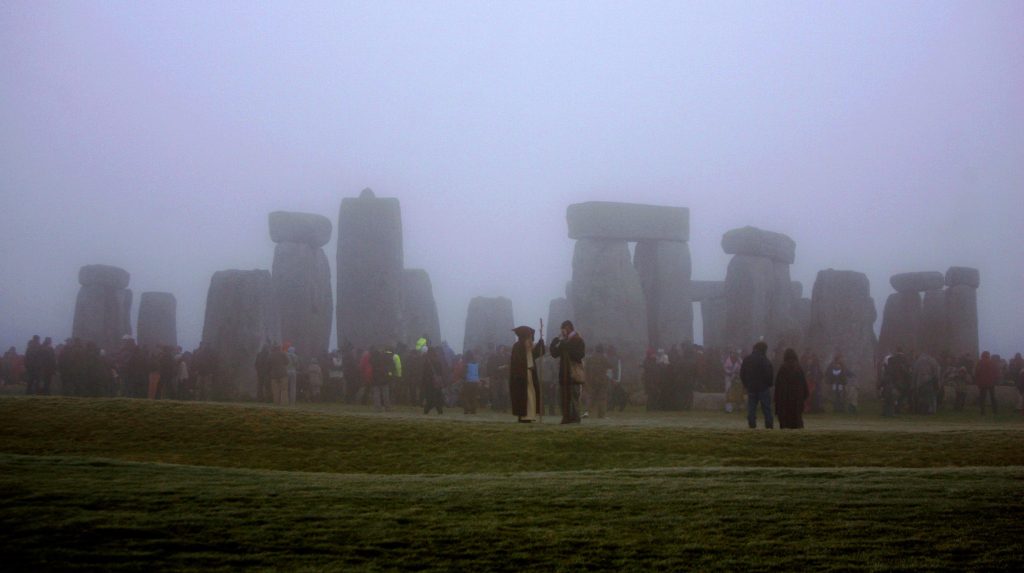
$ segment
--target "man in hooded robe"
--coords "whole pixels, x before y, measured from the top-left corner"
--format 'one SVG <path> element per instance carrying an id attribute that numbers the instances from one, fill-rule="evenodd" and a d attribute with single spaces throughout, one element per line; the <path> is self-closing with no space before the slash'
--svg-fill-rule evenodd
<path id="1" fill-rule="evenodd" d="M 519 422 L 527 423 L 537 420 L 542 415 L 541 390 L 537 373 L 536 360 L 545 354 L 545 347 L 543 338 L 535 344 L 533 340 L 535 330 L 527 326 L 520 326 L 513 329 L 519 340 L 512 346 L 509 373 L 509 393 L 513 416 L 517 416 Z"/>

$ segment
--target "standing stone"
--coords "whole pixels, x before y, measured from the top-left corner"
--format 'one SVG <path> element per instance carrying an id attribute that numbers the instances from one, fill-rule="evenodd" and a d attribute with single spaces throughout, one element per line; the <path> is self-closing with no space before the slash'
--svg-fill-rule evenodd
<path id="1" fill-rule="evenodd" d="M 176 314 L 176 299 L 172 293 L 160 292 L 145 292 L 141 294 L 137 326 L 137 332 L 138 344 L 153 349 L 164 346 L 177 347 Z"/>
<path id="2" fill-rule="evenodd" d="M 750 227 L 745 227 L 725 232 L 721 242 L 724 252 L 735 255 L 729 265 L 725 283 L 725 296 L 727 303 L 727 318 L 724 337 L 728 347 L 747 348 L 757 341 L 764 340 L 771 347 L 781 344 L 785 346 L 799 346 L 803 337 L 798 320 L 793 282 L 790 275 L 790 265 L 795 259 L 795 242 L 786 235 Z"/>
<path id="3" fill-rule="evenodd" d="M 806 346 L 807 339 L 811 321 L 811 314 L 812 302 L 810 298 L 799 298 L 796 302 L 796 315 L 800 330 L 803 336 L 798 352 L 803 350 Z"/>
<path id="4" fill-rule="evenodd" d="M 857 377 L 862 392 L 868 390 L 875 379 L 874 362 L 876 339 L 874 328 L 877 312 L 870 294 L 870 284 L 866 275 L 858 272 L 827 269 L 818 272 L 812 291 L 811 304 L 811 318 L 808 336 L 811 347 L 818 355 L 824 367 L 836 351 L 841 352 L 848 366 Z"/>
<path id="5" fill-rule="evenodd" d="M 768 333 L 768 340 L 772 340 L 774 344 L 780 344 L 786 348 L 799 348 L 804 338 L 799 325 L 796 302 L 800 298 L 790 275 L 790 264 L 773 260 L 772 269 L 773 285 L 769 292 L 769 311 L 767 323 Z M 802 295 L 802 285 L 794 283 L 800 287 L 799 291 Z"/>
<path id="6" fill-rule="evenodd" d="M 108 352 L 113 352 L 119 348 L 122 337 L 132 333 L 130 318 L 132 302 L 132 291 L 127 288 L 131 276 L 124 269 L 106 265 L 86 265 L 79 270 L 79 281 L 81 285 L 77 297 L 72 330 L 72 336 L 88 342 L 93 342 Z"/>
<path id="7" fill-rule="evenodd" d="M 724 296 L 725 292 L 725 285 L 724 281 L 704 281 L 690 280 L 690 296 L 693 302 L 700 302 L 712 298 L 719 298 Z"/>
<path id="8" fill-rule="evenodd" d="M 675 344 L 693 341 L 693 313 L 689 290 L 692 267 L 688 243 L 661 241 L 639 241 L 636 246 L 633 262 L 639 274 L 646 301 L 649 344 L 656 347 L 668 347 Z"/>
<path id="9" fill-rule="evenodd" d="M 701 308 L 703 327 L 703 346 L 717 348 L 732 348 L 725 339 L 725 326 L 728 319 L 728 312 L 726 300 L 723 296 L 703 299 L 700 304 Z"/>
<path id="10" fill-rule="evenodd" d="M 512 302 L 508 298 L 502 297 L 489 298 L 485 297 L 474 297 L 469 304 L 466 321 L 464 337 L 464 352 L 470 350 L 487 352 L 499 345 L 506 345 L 510 347 L 514 343 L 516 338 L 512 331 L 515 327 Z"/>
<path id="11" fill-rule="evenodd" d="M 627 379 L 634 378 L 636 367 L 640 362 L 648 345 L 648 330 L 645 298 L 639 275 L 632 262 L 627 242 L 618 240 L 581 239 L 576 242 L 573 261 L 573 271 L 569 301 L 575 315 L 572 321 L 591 350 L 599 344 L 615 346 L 622 360 L 624 375 Z"/>
<path id="12" fill-rule="evenodd" d="M 440 344 L 441 336 L 438 312 L 429 275 L 424 269 L 405 269 L 403 273 L 403 304 L 402 308 L 403 340 L 409 347 L 414 347 L 415 343 L 420 337 L 425 335 L 432 344 Z"/>
<path id="13" fill-rule="evenodd" d="M 731 347 L 748 349 L 755 341 L 764 340 L 771 346 L 775 343 L 769 339 L 769 322 L 772 293 L 776 283 L 774 265 L 770 258 L 747 255 L 735 255 L 729 264 L 725 282 L 725 294 L 727 313 L 724 336 L 727 344 Z"/>
<path id="14" fill-rule="evenodd" d="M 979 270 L 975 268 L 954 266 L 949 268 L 945 274 L 944 281 L 946 286 L 952 287 L 953 286 L 965 285 L 974 288 L 980 288 L 980 274 Z"/>
<path id="15" fill-rule="evenodd" d="M 884 307 L 882 324 L 878 342 L 879 350 L 882 355 L 895 351 L 898 346 L 905 352 L 916 352 L 921 350 L 918 339 L 921 327 L 921 313 L 922 305 L 921 296 L 915 289 L 891 294 L 888 298 Z"/>
<path id="16" fill-rule="evenodd" d="M 360 348 L 367 348 L 372 345 L 383 346 L 393 345 L 401 339 L 402 278 L 404 263 L 401 213 L 399 201 L 394 198 L 377 198 L 370 189 L 365 189 L 358 198 L 343 198 L 339 212 L 337 259 L 337 329 L 339 346 L 348 341 Z"/>
<path id="17" fill-rule="evenodd" d="M 919 334 L 918 339 L 921 350 L 934 357 L 940 356 L 942 352 L 949 350 L 948 322 L 946 312 L 945 292 L 941 290 L 929 290 L 924 293 Z"/>
<path id="18" fill-rule="evenodd" d="M 254 365 L 256 354 L 266 341 L 281 342 L 279 321 L 271 272 L 264 270 L 226 270 L 216 272 L 212 277 L 207 298 L 203 335 L 203 340 L 218 356 L 218 370 L 215 380 L 214 397 L 220 399 L 252 398 L 256 395 L 257 383 Z"/>
<path id="19" fill-rule="evenodd" d="M 328 351 L 333 311 L 333 304 L 330 281 L 330 270 L 327 258 L 322 248 L 295 242 L 284 242 L 276 245 L 273 260 L 272 275 L 277 311 L 280 321 L 281 342 L 293 345 L 298 355 L 304 358 L 320 357 Z"/>
<path id="20" fill-rule="evenodd" d="M 979 355 L 979 332 L 977 308 L 977 289 L 966 284 L 959 284 L 947 288 L 945 292 L 946 312 L 949 337 L 949 349 L 954 356 L 968 354 L 974 359 Z"/>
<path id="21" fill-rule="evenodd" d="M 560 335 L 560 324 L 566 320 L 574 321 L 573 316 L 572 308 L 567 298 L 557 298 L 550 301 L 548 317 L 546 324 L 545 340 L 550 341 Z"/>

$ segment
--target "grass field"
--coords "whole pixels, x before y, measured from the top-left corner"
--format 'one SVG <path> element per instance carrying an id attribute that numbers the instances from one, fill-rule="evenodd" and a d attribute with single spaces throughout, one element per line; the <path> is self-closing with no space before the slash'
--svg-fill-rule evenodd
<path id="1" fill-rule="evenodd" d="M 874 415 L 808 417 L 807 431 L 748 431 L 742 416 L 720 413 L 624 414 L 575 426 L 515 424 L 511 416 L 499 414 L 424 416 L 411 409 L 380 415 L 359 407 L 309 405 L 290 410 L 260 405 L 177 403 L 108 399 L 0 397 L 0 542 L 3 570 L 116 569 L 497 570 L 940 570 L 1024 570 L 1024 418 L 1007 412 L 994 419 L 968 414 L 882 419 Z"/>

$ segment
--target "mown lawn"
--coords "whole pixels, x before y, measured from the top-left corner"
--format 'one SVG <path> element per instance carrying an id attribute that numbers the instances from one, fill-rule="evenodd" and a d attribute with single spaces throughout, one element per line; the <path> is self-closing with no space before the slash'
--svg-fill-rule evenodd
<path id="1" fill-rule="evenodd" d="M 409 411 L 378 417 L 361 408 L 322 406 L 293 411 L 262 406 L 55 398 L 0 398 L 0 542 L 3 570 L 96 569 L 234 569 L 607 570 L 748 569 L 803 570 L 1024 570 L 1024 421 L 1010 416 L 985 422 L 966 416 L 881 421 L 872 416 L 813 418 L 810 432 L 747 431 L 741 417 L 715 413 L 647 416 L 635 412 L 577 427 L 514 424 L 510 416 L 486 415 L 470 419 L 458 414 L 427 418 Z"/>

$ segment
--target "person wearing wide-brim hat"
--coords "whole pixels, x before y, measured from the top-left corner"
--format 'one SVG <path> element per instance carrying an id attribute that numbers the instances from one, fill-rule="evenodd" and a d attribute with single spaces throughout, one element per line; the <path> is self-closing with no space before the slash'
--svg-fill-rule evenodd
<path id="1" fill-rule="evenodd" d="M 534 343 L 534 329 L 527 326 L 520 326 L 513 329 L 519 340 L 512 346 L 509 374 L 509 390 L 512 413 L 518 417 L 518 421 L 526 423 L 538 420 L 542 412 L 541 395 L 541 389 L 537 373 L 536 360 L 545 354 L 545 345 L 542 337 L 539 342 Z"/>

